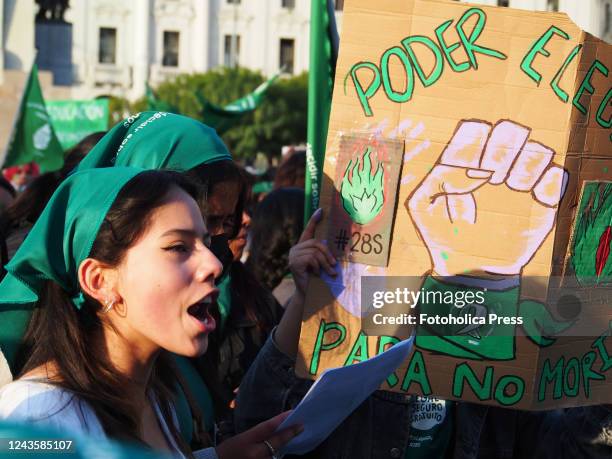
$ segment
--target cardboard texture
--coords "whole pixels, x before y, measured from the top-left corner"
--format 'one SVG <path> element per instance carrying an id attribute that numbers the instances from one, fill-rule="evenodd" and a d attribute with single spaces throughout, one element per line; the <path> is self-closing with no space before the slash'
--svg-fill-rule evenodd
<path id="1" fill-rule="evenodd" d="M 532 12 L 438 0 L 346 0 L 320 200 L 326 212 L 316 234 L 341 256 L 337 278 L 313 278 L 308 286 L 297 369 L 301 377 L 314 378 L 327 368 L 348 365 L 374 356 L 416 330 L 416 349 L 381 389 L 532 410 L 612 402 L 612 312 L 609 291 L 612 280 L 612 185 L 612 47 L 580 30 L 564 13 Z M 361 276 L 406 276 L 407 288 L 455 296 L 459 290 L 484 295 L 485 304 L 461 310 L 477 316 L 492 311 L 504 318 L 524 318 L 523 322 L 463 327 L 397 324 L 395 333 L 375 336 L 362 331 L 363 304 L 361 298 Z M 349 254 L 345 248 L 355 241 L 336 247 L 336 236 L 349 225 L 353 232 L 380 233 L 380 254 Z M 357 164 L 367 183 L 350 185 L 348 194 L 358 197 L 359 210 L 343 205 L 342 189 L 348 164 Z M 456 306 L 421 301 L 414 309 L 406 307 L 407 315 L 456 313 Z M 579 306 L 554 297 L 559 288 L 571 288 L 582 301 Z M 377 209 L 376 190 L 384 190 L 384 210 Z M 386 172 L 381 186 L 376 174 L 381 161 Z M 394 159 L 402 151 L 404 156 L 396 171 Z"/>
<path id="2" fill-rule="evenodd" d="M 376 139 L 367 134 L 341 136 L 339 153 L 337 157 L 336 174 L 332 195 L 328 240 L 334 256 L 338 259 L 378 266 L 387 266 L 391 239 L 391 232 L 397 197 L 397 188 L 403 157 L 404 142 L 397 139 Z"/>

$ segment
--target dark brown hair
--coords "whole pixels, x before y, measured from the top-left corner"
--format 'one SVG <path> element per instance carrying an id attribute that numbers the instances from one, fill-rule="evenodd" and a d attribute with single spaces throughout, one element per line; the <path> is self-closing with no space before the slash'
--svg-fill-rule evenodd
<path id="1" fill-rule="evenodd" d="M 41 296 L 27 331 L 17 364 L 23 374 L 48 363 L 53 363 L 57 371 L 57 379 L 53 383 L 73 393 L 93 409 L 108 436 L 115 439 L 140 442 L 139 433 L 140 418 L 133 401 L 126 395 L 125 388 L 131 383 L 111 363 L 103 345 L 103 327 L 108 325 L 103 322 L 99 313 L 103 305 L 88 297 L 80 310 L 75 309 L 67 292 L 50 280 Z M 138 175 L 128 182 L 118 195 L 101 226 L 89 256 L 109 266 L 115 266 L 120 263 L 126 252 L 146 230 L 154 210 L 159 207 L 170 190 L 178 186 L 197 199 L 197 188 L 178 173 L 166 171 L 147 171 Z M 182 439 L 172 421 L 171 408 L 177 383 L 175 372 L 168 353 L 162 352 L 155 362 L 147 392 L 153 392 L 175 440 L 185 454 L 190 454 L 189 447 Z"/>
<path id="2" fill-rule="evenodd" d="M 304 193 L 303 189 L 295 188 L 281 188 L 270 192 L 258 206 L 252 218 L 250 231 L 251 241 L 249 256 L 246 265 L 256 277 L 258 281 L 271 291 L 277 286 L 289 271 L 289 252 L 292 246 L 296 244 L 299 239 L 303 229 Z"/>
<path id="3" fill-rule="evenodd" d="M 305 180 L 306 158 L 306 153 L 303 151 L 297 151 L 293 153 L 281 163 L 276 173 L 274 181 L 274 189 L 278 189 L 284 187 L 296 187 L 304 189 Z"/>

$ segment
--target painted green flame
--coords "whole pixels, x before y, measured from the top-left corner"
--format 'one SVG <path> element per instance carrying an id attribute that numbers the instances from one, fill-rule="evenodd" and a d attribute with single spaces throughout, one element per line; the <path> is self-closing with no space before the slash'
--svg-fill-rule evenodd
<path id="1" fill-rule="evenodd" d="M 381 163 L 379 163 L 374 174 L 372 174 L 372 164 L 370 159 L 371 149 L 368 147 L 361 158 L 358 158 L 353 165 L 353 160 L 349 161 L 342 181 L 341 190 L 342 203 L 345 210 L 354 222 L 363 225 L 369 223 L 381 212 L 384 203 L 383 188 L 383 184 L 384 170 Z"/>

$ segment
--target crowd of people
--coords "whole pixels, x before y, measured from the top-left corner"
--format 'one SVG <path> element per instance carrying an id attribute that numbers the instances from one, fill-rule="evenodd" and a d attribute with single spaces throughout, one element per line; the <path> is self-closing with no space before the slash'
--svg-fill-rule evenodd
<path id="1" fill-rule="evenodd" d="M 98 440 L 109 439 L 177 457 L 216 458 L 277 458 L 282 447 L 303 431 L 301 424 L 277 429 L 313 384 L 294 375 L 308 277 L 322 272 L 335 277 L 337 262 L 324 242 L 315 239 L 315 230 L 323 212 L 319 209 L 303 226 L 305 153 L 294 153 L 278 167 L 271 192 L 254 192 L 254 178 L 236 162 L 214 130 L 193 119 L 168 113 L 144 112 L 120 122 L 108 132 L 92 134 L 66 153 L 65 165 L 60 171 L 40 175 L 16 191 L 7 180 L 1 181 L 0 238 L 3 271 L 0 286 L 0 349 L 11 375 L 0 382 L 0 422 L 19 422 Z M 535 413 L 443 400 L 446 417 L 425 442 L 410 430 L 411 415 L 426 398 L 377 390 L 307 457 L 326 458 L 423 458 L 612 457 L 612 412 L 609 405 Z"/>

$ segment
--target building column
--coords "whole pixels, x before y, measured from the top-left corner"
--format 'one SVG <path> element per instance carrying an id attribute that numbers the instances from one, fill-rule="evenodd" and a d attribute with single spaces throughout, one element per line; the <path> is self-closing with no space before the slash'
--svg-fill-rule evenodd
<path id="1" fill-rule="evenodd" d="M 155 45 L 156 37 L 152 33 L 151 20 L 152 22 L 151 0 L 135 0 L 135 6 L 133 20 L 134 33 L 133 34 L 135 45 L 134 53 L 133 76 L 133 87 L 131 91 L 131 97 L 136 98 L 145 94 L 145 84 L 149 79 L 151 60 L 151 50 Z"/>

